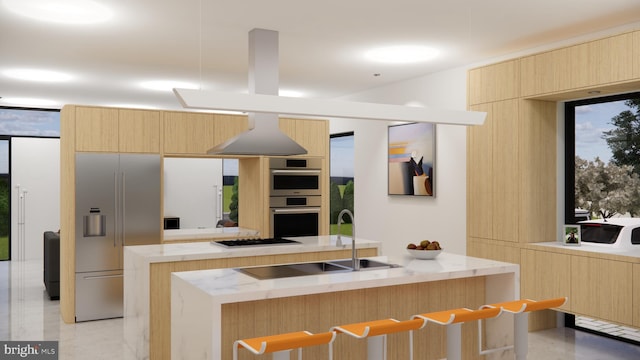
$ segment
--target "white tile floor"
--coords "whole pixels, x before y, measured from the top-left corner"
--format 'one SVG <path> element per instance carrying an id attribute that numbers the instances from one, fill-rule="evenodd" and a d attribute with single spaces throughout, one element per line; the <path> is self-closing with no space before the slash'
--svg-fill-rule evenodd
<path id="1" fill-rule="evenodd" d="M 59 341 L 59 359 L 72 359 L 85 360 L 89 359 L 132 360 L 134 356 L 123 340 L 123 319 L 117 319 L 87 322 L 75 324 L 66 324 L 60 319 L 59 308 L 59 301 L 50 301 L 44 288 L 41 261 L 35 262 L 0 262 L 0 341 L 14 340 L 33 341 Z M 566 360 L 570 359 L 591 360 L 640 359 L 640 347 L 630 344 L 566 328 L 560 328 L 529 333 L 529 347 L 528 360 Z M 631 328 L 619 330 L 627 331 Z"/>

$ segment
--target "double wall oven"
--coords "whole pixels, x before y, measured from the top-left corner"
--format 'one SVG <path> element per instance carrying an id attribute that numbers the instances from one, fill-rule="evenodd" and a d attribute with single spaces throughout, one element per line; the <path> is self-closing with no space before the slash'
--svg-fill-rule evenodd
<path id="1" fill-rule="evenodd" d="M 320 227 L 321 203 L 321 168 L 322 160 L 317 158 L 270 158 L 270 236 L 274 238 L 302 236 L 318 236 Z"/>

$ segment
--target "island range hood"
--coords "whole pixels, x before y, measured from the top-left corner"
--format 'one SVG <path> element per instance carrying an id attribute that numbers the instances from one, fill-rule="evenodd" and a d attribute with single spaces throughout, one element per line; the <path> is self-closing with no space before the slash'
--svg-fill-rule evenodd
<path id="1" fill-rule="evenodd" d="M 265 155 L 278 156 L 307 154 L 306 150 L 296 142 L 281 131 L 279 127 L 279 118 L 277 113 L 249 112 L 249 130 L 225 142 L 215 146 L 206 153 L 211 154 L 238 155 Z M 278 32 L 270 30 L 254 29 L 249 32 L 249 94 L 278 95 L 279 81 Z"/>
<path id="2" fill-rule="evenodd" d="M 270 30 L 254 29 L 249 32 L 249 93 L 233 93 L 207 90 L 175 89 L 173 91 L 184 108 L 248 112 L 249 116 L 249 130 L 209 150 L 207 154 L 242 155 L 302 155 L 308 152 L 279 129 L 278 115 L 324 118 L 344 118 L 370 120 L 412 122 L 422 122 L 453 125 L 483 125 L 487 112 L 440 109 L 376 103 L 318 99 L 286 97 L 278 95 L 279 72 L 278 55 L 278 32 Z"/>

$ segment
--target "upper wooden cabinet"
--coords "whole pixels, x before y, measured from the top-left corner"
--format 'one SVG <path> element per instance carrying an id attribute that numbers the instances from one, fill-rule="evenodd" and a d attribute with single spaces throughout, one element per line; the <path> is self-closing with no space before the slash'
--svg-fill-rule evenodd
<path id="1" fill-rule="evenodd" d="M 91 107 L 76 107 L 75 112 L 76 126 L 75 128 L 76 132 L 75 136 L 76 140 L 76 151 L 119 152 L 118 139 L 118 119 L 119 113 L 118 109 Z"/>
<path id="2" fill-rule="evenodd" d="M 328 156 L 329 128 L 328 121 L 322 120 L 308 120 L 281 118 L 279 121 L 280 129 L 286 134 L 307 150 L 307 156 L 317 156 L 321 157 Z"/>
<path id="3" fill-rule="evenodd" d="M 160 153 L 160 111 L 139 110 L 119 109 L 119 116 L 118 128 L 119 136 L 119 152 L 150 153 Z"/>
<path id="4" fill-rule="evenodd" d="M 520 84 L 520 79 L 519 60 L 512 60 L 470 70 L 468 73 L 468 104 L 472 105 L 502 100 L 512 99 L 519 96 Z"/>
<path id="5" fill-rule="evenodd" d="M 522 58 L 520 63 L 521 77 L 521 93 L 523 97 L 554 92 L 566 89 L 571 82 L 570 59 L 570 52 L 568 48 L 564 48 Z"/>
<path id="6" fill-rule="evenodd" d="M 163 148 L 165 154 L 182 154 L 205 155 L 209 149 L 239 134 L 248 128 L 248 119 L 244 116 L 192 113 L 178 112 L 163 112 L 164 116 L 164 144 Z"/>
<path id="7" fill-rule="evenodd" d="M 93 107 L 83 107 L 79 106 L 75 108 L 76 151 L 99 152 L 159 153 L 160 147 L 160 111 L 139 110 Z"/>
<path id="8" fill-rule="evenodd" d="M 632 67 L 633 65 L 633 78 L 636 79 L 640 78 L 640 31 L 637 31 L 633 33 L 633 52 L 632 56 L 633 62 Z"/>
<path id="9" fill-rule="evenodd" d="M 521 59 L 521 93 L 524 97 L 540 95 L 576 89 L 593 87 L 631 80 L 634 76 L 634 40 L 638 35 L 634 33 L 623 34 L 525 57 Z"/>

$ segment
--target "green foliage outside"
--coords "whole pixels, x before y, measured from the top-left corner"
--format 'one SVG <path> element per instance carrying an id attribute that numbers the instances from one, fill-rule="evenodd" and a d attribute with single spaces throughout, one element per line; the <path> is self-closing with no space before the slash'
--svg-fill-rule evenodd
<path id="1" fill-rule="evenodd" d="M 630 108 L 613 117 L 610 123 L 617 128 L 608 131 L 604 131 L 602 136 L 606 141 L 612 152 L 612 163 L 618 166 L 623 166 L 627 165 L 633 167 L 633 172 L 640 175 L 640 99 L 630 99 L 625 101 L 625 105 Z"/>
<path id="2" fill-rule="evenodd" d="M 0 239 L 0 260 L 8 260 L 9 258 L 9 251 L 8 236 L 1 236 Z"/>
<path id="3" fill-rule="evenodd" d="M 234 184 L 232 188 L 232 193 L 230 202 L 229 207 L 229 219 L 235 222 L 238 222 L 238 196 L 239 198 L 238 189 L 238 178 L 236 177 L 234 181 Z"/>
<path id="4" fill-rule="evenodd" d="M 231 185 L 227 185 L 223 186 L 223 212 L 227 213 L 231 212 L 230 211 L 229 207 L 231 203 L 231 199 L 233 192 L 233 186 Z"/>
<path id="5" fill-rule="evenodd" d="M 611 118 L 611 123 L 616 128 L 602 133 L 602 137 L 607 143 L 612 152 L 612 160 L 606 164 L 597 157 L 594 161 L 588 161 L 576 156 L 575 161 L 575 203 L 576 207 L 589 210 L 591 214 L 605 219 L 618 214 L 628 214 L 632 217 L 640 215 L 640 98 L 626 100 L 624 104 L 630 108 Z"/>
<path id="6" fill-rule="evenodd" d="M 341 187 L 331 180 L 330 185 L 330 234 L 337 234 L 337 222 L 339 213 L 344 209 L 349 209 L 355 216 L 354 209 L 354 184 L 353 180 L 349 180 L 347 184 Z M 346 224 L 341 224 L 341 233 L 347 235 L 351 235 L 351 219 L 347 216 L 343 216 L 343 220 Z"/>

